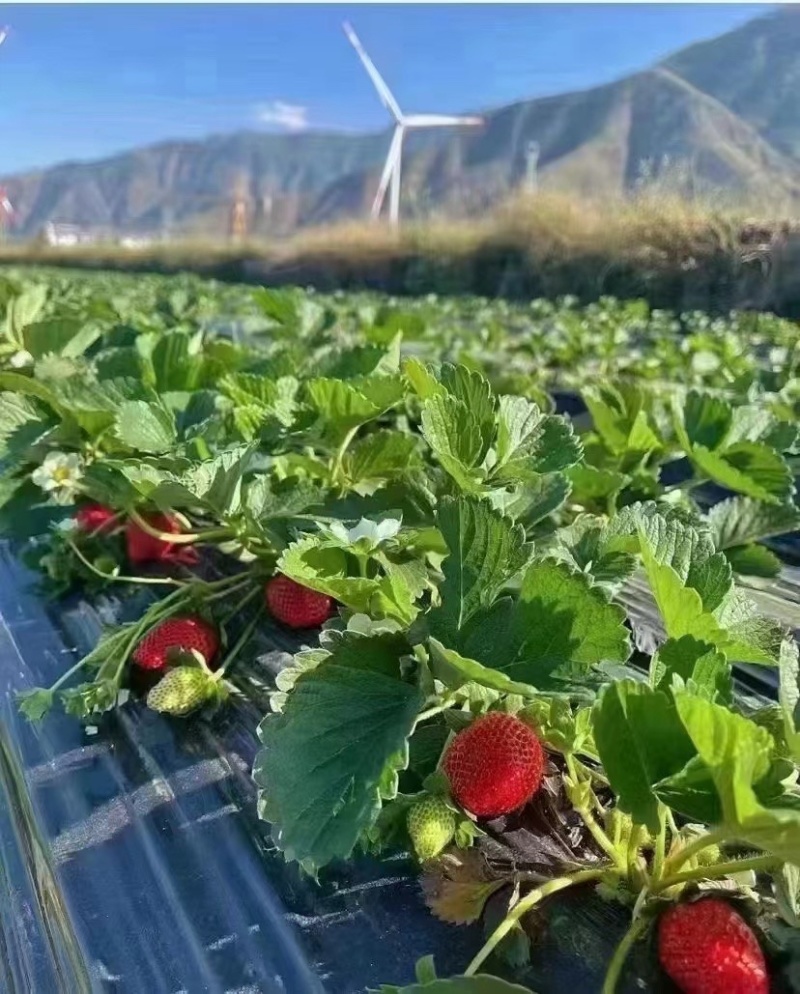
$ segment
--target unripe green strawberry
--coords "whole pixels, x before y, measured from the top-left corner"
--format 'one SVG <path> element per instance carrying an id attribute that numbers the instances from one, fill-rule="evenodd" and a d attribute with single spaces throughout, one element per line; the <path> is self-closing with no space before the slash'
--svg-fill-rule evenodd
<path id="1" fill-rule="evenodd" d="M 407 828 L 417 856 L 423 862 L 439 855 L 452 839 L 455 833 L 456 823 L 454 813 L 441 798 L 429 796 L 415 802 L 409 810 L 407 817 Z"/>
<path id="2" fill-rule="evenodd" d="M 203 668 L 187 666 L 180 666 L 168 671 L 165 675 L 148 693 L 147 704 L 153 710 L 174 715 L 185 715 L 198 708 L 219 693 L 219 686 Z"/>
<path id="3" fill-rule="evenodd" d="M 703 867 L 711 866 L 719 862 L 721 858 L 721 851 L 718 845 L 713 844 L 708 846 L 704 849 L 697 853 L 695 858 L 698 866 Z"/>

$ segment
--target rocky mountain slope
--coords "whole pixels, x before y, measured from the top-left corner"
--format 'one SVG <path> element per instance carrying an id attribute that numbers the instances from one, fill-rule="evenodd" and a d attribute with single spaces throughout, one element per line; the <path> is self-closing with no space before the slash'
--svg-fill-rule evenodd
<path id="1" fill-rule="evenodd" d="M 520 102 L 488 112 L 483 128 L 411 133 L 406 148 L 403 206 L 408 215 L 440 210 L 458 215 L 481 211 L 523 182 L 527 142 L 539 142 L 541 186 L 603 197 L 631 190 L 645 178 L 690 192 L 717 190 L 754 200 L 800 202 L 800 9 L 785 8 L 719 38 L 686 48 L 656 68 L 586 91 Z M 241 132 L 195 141 L 175 141 L 138 149 L 99 162 L 69 163 L 3 180 L 17 210 L 17 234 L 32 237 L 49 222 L 74 223 L 106 231 L 223 235 L 235 187 L 246 191 L 252 232 L 266 237 L 287 234 L 303 226 L 367 214 L 390 137 L 388 132 L 364 135 L 312 132 L 296 134 Z"/>

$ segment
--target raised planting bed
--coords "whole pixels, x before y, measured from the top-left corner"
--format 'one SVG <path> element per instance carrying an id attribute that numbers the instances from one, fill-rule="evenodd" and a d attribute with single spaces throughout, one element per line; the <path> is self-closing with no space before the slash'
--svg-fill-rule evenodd
<path id="1" fill-rule="evenodd" d="M 636 302 L 523 306 L 429 299 L 402 309 L 388 301 L 155 281 L 97 283 L 49 276 L 50 283 L 1 282 L 6 334 L 0 342 L 0 531 L 7 539 L 0 578 L 4 681 L 2 867 L 9 898 L 0 913 L 6 987 L 26 990 L 307 991 L 445 994 L 672 991 L 762 994 L 797 990 L 800 913 L 800 675 L 794 540 L 800 525 L 795 476 L 800 464 L 800 355 L 795 328 L 768 316 L 661 315 Z"/>

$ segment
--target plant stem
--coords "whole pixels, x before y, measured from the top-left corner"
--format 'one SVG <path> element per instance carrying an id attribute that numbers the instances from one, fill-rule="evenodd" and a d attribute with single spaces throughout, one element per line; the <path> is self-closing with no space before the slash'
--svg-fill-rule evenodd
<path id="1" fill-rule="evenodd" d="M 260 588 L 256 587 L 245 595 L 219 622 L 220 627 L 224 627 L 230 620 L 233 616 L 239 612 L 251 601 L 260 593 Z M 229 595 L 230 591 L 226 591 L 226 595 Z"/>
<path id="2" fill-rule="evenodd" d="M 617 947 L 609 964 L 602 989 L 601 994 L 614 994 L 619 979 L 625 962 L 632 947 L 649 925 L 649 921 L 645 916 L 641 915 L 634 919 Z"/>
<path id="3" fill-rule="evenodd" d="M 751 870 L 756 871 L 769 869 L 781 861 L 773 855 L 762 855 L 745 859 L 729 861 L 684 871 L 663 878 L 655 883 L 652 889 L 652 893 L 657 893 L 677 884 L 698 880 L 711 879 Z"/>
<path id="4" fill-rule="evenodd" d="M 265 613 L 263 605 L 251 620 L 235 644 L 229 652 L 221 665 L 214 674 L 213 679 L 218 681 L 222 678 L 230 664 L 236 657 L 252 635 L 255 629 Z"/>
<path id="5" fill-rule="evenodd" d="M 60 677 L 48 688 L 50 692 L 53 692 L 65 683 L 77 672 L 84 667 L 85 663 L 85 656 Z"/>
<path id="6" fill-rule="evenodd" d="M 415 723 L 415 727 L 421 723 L 450 708 L 455 702 L 455 697 L 449 697 L 444 699 L 441 703 L 422 712 L 417 717 Z"/>
<path id="7" fill-rule="evenodd" d="M 341 474 L 343 458 L 349 445 L 355 436 L 360 426 L 356 426 L 348 431 L 338 449 L 335 456 L 331 471 L 331 475 L 334 483 L 338 482 L 338 479 Z"/>
<path id="8" fill-rule="evenodd" d="M 580 815 L 593 838 L 598 845 L 623 873 L 627 868 L 624 860 L 606 833 L 595 818 L 589 806 L 580 806 L 575 805 L 575 809 Z M 580 782 L 580 778 L 574 756 L 567 752 L 566 760 L 569 773 L 571 778 L 576 784 Z M 592 798 L 596 801 L 593 790 L 591 792 Z"/>
<path id="9" fill-rule="evenodd" d="M 465 976 L 473 976 L 499 943 L 514 927 L 518 921 L 540 901 L 552 894 L 578 884 L 598 879 L 608 872 L 604 869 L 579 871 L 571 875 L 551 880 L 527 894 L 509 912 L 465 970 Z"/>
<path id="10" fill-rule="evenodd" d="M 653 879 L 658 880 L 662 877 L 664 863 L 666 844 L 666 833 L 667 829 L 666 818 L 666 812 L 660 804 L 659 816 L 660 814 L 660 826 L 658 835 L 655 842 L 653 864 Z"/>
<path id="11" fill-rule="evenodd" d="M 185 586 L 187 582 L 174 578 L 144 577 L 133 577 L 118 575 L 108 574 L 96 568 L 81 552 L 76 544 L 68 539 L 67 544 L 82 564 L 94 574 L 110 582 L 122 582 L 138 584 Z"/>
<path id="12" fill-rule="evenodd" d="M 168 544 L 190 544 L 210 541 L 222 538 L 230 538 L 234 536 L 232 528 L 218 528 L 196 533 L 178 533 L 164 532 L 155 528 L 140 515 L 135 509 L 130 509 L 130 516 L 140 529 L 150 536 Z"/>

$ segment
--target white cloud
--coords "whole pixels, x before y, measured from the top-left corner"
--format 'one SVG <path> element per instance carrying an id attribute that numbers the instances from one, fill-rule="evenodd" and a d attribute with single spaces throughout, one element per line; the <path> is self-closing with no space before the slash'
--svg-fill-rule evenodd
<path id="1" fill-rule="evenodd" d="M 305 106 L 291 104 L 278 100 L 259 106 L 256 112 L 258 120 L 264 124 L 274 125 L 289 131 L 303 131 L 309 127 L 308 110 Z"/>

